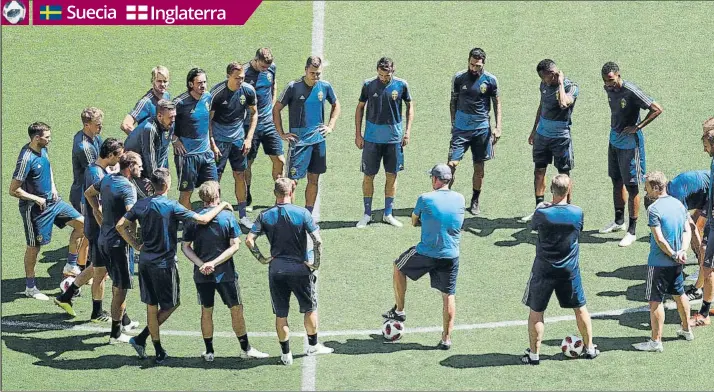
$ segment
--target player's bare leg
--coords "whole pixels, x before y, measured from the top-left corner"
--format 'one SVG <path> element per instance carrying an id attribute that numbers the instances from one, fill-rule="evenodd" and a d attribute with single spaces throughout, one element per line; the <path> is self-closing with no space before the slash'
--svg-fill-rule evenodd
<path id="1" fill-rule="evenodd" d="M 127 290 L 114 287 L 112 287 L 112 299 L 110 311 L 112 324 L 110 335 L 110 344 L 121 343 L 126 343 L 130 342 L 130 338 L 128 335 L 122 334 L 122 319 L 125 313 L 126 304 L 125 299 L 126 301 Z"/>
<path id="2" fill-rule="evenodd" d="M 665 315 L 664 307 L 661 302 L 649 301 L 650 311 L 650 322 L 652 330 L 651 337 L 652 341 L 661 341 L 662 335 L 662 331 L 664 327 L 664 323 Z"/>
<path id="3" fill-rule="evenodd" d="M 452 178 L 450 182 L 449 183 L 449 189 L 451 189 L 452 188 L 455 181 L 455 173 L 460 161 L 450 161 L 446 164 L 450 167 L 452 174 Z"/>
<path id="4" fill-rule="evenodd" d="M 278 338 L 281 348 L 281 360 L 283 364 L 288 365 L 292 365 L 293 361 L 292 353 L 291 353 L 289 341 L 289 327 L 288 323 L 287 318 L 280 317 L 276 317 L 275 325 Z"/>
<path id="5" fill-rule="evenodd" d="M 695 313 L 696 314 L 689 319 L 689 323 L 694 326 L 703 326 L 712 324 L 710 315 L 712 314 L 711 308 L 711 304 L 714 300 L 714 269 L 710 268 L 702 267 L 702 271 L 699 275 L 704 277 L 703 290 L 702 305 L 699 312 Z"/>
<path id="6" fill-rule="evenodd" d="M 191 201 L 192 191 L 180 191 L 179 196 L 179 203 L 184 207 L 189 210 L 192 210 L 191 203 Z"/>
<path id="7" fill-rule="evenodd" d="M 455 313 L 455 296 L 450 294 L 442 293 L 443 305 L 443 324 L 442 339 L 442 343 L 450 345 L 451 339 L 451 335 L 454 327 Z"/>
<path id="8" fill-rule="evenodd" d="M 26 285 L 25 296 L 40 300 L 49 300 L 49 297 L 39 291 L 40 290 L 36 287 L 35 272 L 35 267 L 40 249 L 40 246 L 35 247 L 27 246 L 24 257 L 24 264 L 26 279 Z"/>
<path id="9" fill-rule="evenodd" d="M 363 175 L 363 181 L 362 186 L 364 205 L 364 213 L 362 218 L 358 222 L 356 226 L 358 228 L 363 228 L 367 226 L 371 221 L 372 204 L 372 200 L 374 192 L 374 176 Z"/>
<path id="10" fill-rule="evenodd" d="M 236 198 L 238 204 L 246 202 L 247 191 L 246 176 L 247 171 L 233 171 L 234 186 L 234 190 Z"/>
<path id="11" fill-rule="evenodd" d="M 285 159 L 284 155 L 274 156 L 275 155 L 271 155 L 269 156 L 272 163 L 272 174 L 273 180 L 275 180 L 280 177 L 282 176 L 285 163 Z"/>
<path id="12" fill-rule="evenodd" d="M 540 348 L 544 333 L 544 312 L 537 312 L 530 310 L 528 322 L 528 326 L 530 347 L 530 352 L 539 355 Z"/>
<path id="13" fill-rule="evenodd" d="M 87 240 L 84 237 L 79 247 L 77 263 L 81 270 L 84 270 L 87 266 L 89 245 Z"/>
<path id="14" fill-rule="evenodd" d="M 624 220 L 625 205 L 628 198 L 628 193 L 622 180 L 620 179 L 611 179 L 613 185 L 612 192 L 613 204 L 615 212 L 615 220 L 599 230 L 599 233 L 609 233 L 624 230 L 626 227 Z"/>
<path id="15" fill-rule="evenodd" d="M 574 309 L 575 316 L 578 329 L 581 335 L 586 348 L 593 346 L 592 335 L 592 325 L 591 318 L 586 306 L 582 306 L 582 307 Z"/>
<path id="16" fill-rule="evenodd" d="M 485 174 L 485 161 L 474 163 L 473 167 L 474 171 L 472 177 L 472 196 L 469 208 L 470 213 L 473 215 L 479 215 L 480 213 L 479 199 L 483 183 L 483 179 Z"/>
<path id="17" fill-rule="evenodd" d="M 79 218 L 70 221 L 66 224 L 72 228 L 68 246 L 68 261 L 63 270 L 63 275 L 68 276 L 76 276 L 80 274 L 80 269 L 76 264 L 82 243 L 86 243 L 83 232 L 84 228 L 84 218 Z M 74 265 L 69 261 L 75 260 Z"/>
<path id="18" fill-rule="evenodd" d="M 546 176 L 547 168 L 539 168 L 537 166 L 534 170 L 534 191 L 536 206 L 544 201 L 546 189 Z M 523 223 L 530 222 L 533 217 L 533 212 L 524 217 L 519 220 Z M 568 199 L 570 196 L 568 194 Z"/>
<path id="19" fill-rule="evenodd" d="M 385 206 L 383 218 L 383 222 L 384 222 L 396 227 L 401 227 L 404 225 L 393 216 L 393 204 L 397 189 L 397 173 L 391 173 L 387 172 L 385 175 Z"/>
<path id="20" fill-rule="evenodd" d="M 320 174 L 307 173 L 307 183 L 305 191 L 305 205 L 308 210 L 312 212 L 317 198 L 318 192 L 318 187 Z"/>
<path id="21" fill-rule="evenodd" d="M 407 280 L 406 275 L 399 270 L 395 263 L 394 267 L 393 278 L 393 286 L 395 298 L 396 311 L 400 312 L 404 312 L 405 302 L 405 295 L 407 288 Z"/>
<path id="22" fill-rule="evenodd" d="M 631 245 L 636 239 L 636 227 L 640 204 L 639 188 L 638 185 L 628 185 L 625 187 L 627 193 L 629 217 L 627 232 L 619 244 L 619 246 L 623 247 Z"/>
<path id="23" fill-rule="evenodd" d="M 107 274 L 106 267 L 93 267 L 93 278 L 91 288 L 93 302 L 98 300 L 100 304 L 103 299 L 105 290 L 105 285 Z M 105 313 L 101 309 L 100 307 L 100 313 Z M 98 315 L 93 314 L 92 317 L 93 318 Z M 120 317 L 121 320 L 121 314 Z"/>

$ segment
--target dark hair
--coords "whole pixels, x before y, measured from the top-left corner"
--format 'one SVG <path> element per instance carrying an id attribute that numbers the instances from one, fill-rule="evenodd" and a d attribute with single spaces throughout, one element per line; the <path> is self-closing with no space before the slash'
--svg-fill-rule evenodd
<path id="1" fill-rule="evenodd" d="M 170 171 L 166 168 L 158 168 L 152 173 L 151 178 L 151 182 L 154 189 L 163 189 L 167 187 L 170 176 Z"/>
<path id="2" fill-rule="evenodd" d="M 549 59 L 544 59 L 539 62 L 536 69 L 537 73 L 539 74 L 542 72 L 548 71 L 554 68 L 556 64 L 553 60 Z"/>
<path id="3" fill-rule="evenodd" d="M 47 124 L 43 122 L 33 122 L 28 128 L 28 134 L 30 138 L 31 139 L 35 137 L 36 136 L 41 136 L 44 132 L 51 131 L 51 127 Z"/>
<path id="4" fill-rule="evenodd" d="M 187 89 L 191 89 L 190 85 L 195 77 L 201 74 L 205 74 L 205 72 L 202 68 L 196 67 L 190 70 L 187 75 L 186 84 Z"/>
<path id="5" fill-rule="evenodd" d="M 131 151 L 127 151 L 121 156 L 119 164 L 120 170 L 123 170 L 141 163 L 142 161 L 141 157 L 138 153 Z"/>
<path id="6" fill-rule="evenodd" d="M 105 139 L 102 144 L 99 151 L 99 158 L 105 159 L 123 149 L 124 147 L 123 143 L 115 138 L 110 138 Z"/>
<path id="7" fill-rule="evenodd" d="M 264 47 L 263 48 L 259 48 L 256 52 L 255 59 L 256 59 L 267 64 L 272 64 L 273 60 L 274 60 L 273 55 L 270 49 L 271 48 Z"/>
<path id="8" fill-rule="evenodd" d="M 381 70 L 389 72 L 393 72 L 395 68 L 394 63 L 392 59 L 388 57 L 384 57 L 380 58 L 377 64 L 377 69 L 381 69 Z"/>
<path id="9" fill-rule="evenodd" d="M 601 74 L 604 76 L 612 72 L 613 73 L 619 73 L 619 66 L 614 62 L 608 62 L 603 65 L 603 66 L 601 70 Z"/>
<path id="10" fill-rule="evenodd" d="M 306 62 L 305 69 L 309 68 L 311 66 L 315 68 L 319 68 L 322 64 L 322 60 L 321 57 L 317 56 L 311 56 L 307 58 Z"/>
<path id="11" fill-rule="evenodd" d="M 484 50 L 480 48 L 477 47 L 472 49 L 469 53 L 469 59 L 473 58 L 478 60 L 479 59 L 483 61 L 485 64 L 486 60 L 486 54 Z"/>
<path id="12" fill-rule="evenodd" d="M 161 99 L 156 103 L 157 112 L 160 112 L 168 110 L 176 110 L 176 108 L 175 104 L 171 101 L 163 99 Z"/>
<path id="13" fill-rule="evenodd" d="M 226 70 L 226 74 L 229 75 L 236 71 L 242 71 L 243 69 L 243 65 L 235 61 L 228 64 Z"/>

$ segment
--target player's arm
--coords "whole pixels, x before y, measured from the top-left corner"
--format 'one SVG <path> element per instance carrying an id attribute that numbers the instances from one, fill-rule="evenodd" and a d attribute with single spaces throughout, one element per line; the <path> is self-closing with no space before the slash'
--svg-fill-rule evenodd
<path id="1" fill-rule="evenodd" d="M 411 222 L 414 227 L 417 227 L 421 225 L 420 217 L 423 209 L 423 205 L 424 203 L 421 194 L 418 198 L 414 208 L 411 215 Z"/>
<path id="2" fill-rule="evenodd" d="M 491 99 L 494 107 L 495 127 L 492 132 L 493 132 L 493 136 L 494 140 L 493 141 L 494 145 L 501 137 L 502 113 L 502 109 L 501 104 L 500 95 L 494 95 Z"/>
<path id="3" fill-rule="evenodd" d="M 215 269 L 215 267 L 220 265 L 231 258 L 238 250 L 240 246 L 240 239 L 237 237 L 230 239 L 230 246 L 224 251 L 216 258 L 210 261 L 205 263 L 200 269 L 201 272 L 205 274 L 211 274 Z"/>
<path id="4" fill-rule="evenodd" d="M 136 238 L 135 229 L 136 225 L 133 221 L 128 219 L 124 215 L 119 221 L 116 226 L 116 229 L 119 235 L 133 248 L 137 250 L 141 250 L 143 243 L 139 243 Z"/>
<path id="5" fill-rule="evenodd" d="M 255 241 L 258 235 L 251 231 L 247 236 L 245 241 L 247 246 L 251 253 L 259 262 L 263 264 L 267 264 L 271 262 L 273 257 L 267 258 L 262 254 Z"/>
<path id="6" fill-rule="evenodd" d="M 197 255 L 192 247 L 192 242 L 188 241 L 182 241 L 182 251 L 187 258 L 195 265 L 200 268 L 205 264 Z"/>
<path id="7" fill-rule="evenodd" d="M 406 127 L 405 132 L 403 137 L 402 146 L 406 146 L 410 139 L 411 131 L 411 127 L 413 122 L 414 116 L 414 105 L 412 101 L 405 101 L 406 111 L 407 116 L 406 117 Z"/>
<path id="8" fill-rule="evenodd" d="M 225 209 L 231 211 L 233 211 L 232 205 L 225 200 L 218 205 L 214 207 L 206 213 L 200 214 L 194 214 L 194 218 L 195 222 L 201 225 L 205 225 L 211 222 L 221 211 Z"/>
<path id="9" fill-rule="evenodd" d="M 681 252 L 685 252 L 689 249 L 693 236 L 692 230 L 692 226 L 694 226 L 696 232 L 696 227 L 694 224 L 690 225 L 691 224 L 685 224 L 685 226 L 682 241 L 682 247 Z M 693 223 L 691 219 L 687 213 L 688 219 L 689 221 Z"/>
<path id="10" fill-rule="evenodd" d="M 135 119 L 130 115 L 132 114 L 127 114 L 123 120 L 120 126 L 120 129 L 127 135 L 128 135 L 132 132 L 135 127 Z"/>
<path id="11" fill-rule="evenodd" d="M 411 218 L 411 222 L 414 227 L 417 227 L 421 225 L 420 216 L 413 213 L 412 212 Z"/>
<path id="12" fill-rule="evenodd" d="M 274 124 L 279 135 L 283 140 L 290 141 L 297 141 L 297 135 L 287 132 L 285 132 L 283 128 L 281 112 L 285 105 L 280 101 L 276 101 L 273 107 L 272 112 Z"/>
<path id="13" fill-rule="evenodd" d="M 156 142 L 159 138 L 157 138 L 159 131 L 153 126 L 149 132 L 144 131 L 141 135 L 142 139 L 141 148 L 141 155 L 143 163 L 147 173 L 153 173 L 158 167 L 157 156 L 160 146 L 158 146 Z"/>
<path id="14" fill-rule="evenodd" d="M 564 109 L 568 107 L 573 104 L 575 100 L 574 97 L 575 90 L 577 89 L 577 86 L 573 84 L 571 86 L 571 90 L 568 94 L 565 90 L 564 77 L 563 71 L 559 71 L 558 74 L 558 102 L 561 109 Z"/>
<path id="15" fill-rule="evenodd" d="M 322 127 L 321 133 L 325 136 L 329 134 L 334 131 L 336 124 L 337 119 L 341 112 L 341 105 L 339 100 L 335 100 L 335 101 L 331 106 L 331 110 L 329 118 L 327 125 Z"/>
<path id="16" fill-rule="evenodd" d="M 450 116 L 452 128 L 454 126 L 455 120 L 455 116 L 457 109 L 458 99 L 460 89 L 457 85 L 457 73 L 452 79 L 451 88 L 452 86 L 450 97 Z"/>
<path id="17" fill-rule="evenodd" d="M 363 84 L 357 106 L 355 112 L 355 143 L 358 149 L 362 149 L 364 145 L 364 139 L 362 135 L 362 123 L 364 115 L 365 110 L 365 106 L 369 98 L 368 92 L 368 88 L 367 84 Z"/>
<path id="18" fill-rule="evenodd" d="M 540 119 L 540 115 L 542 108 L 541 104 L 539 102 L 539 104 L 535 118 L 534 124 L 531 132 L 528 139 L 528 144 L 533 145 L 536 132 L 538 124 Z"/>
<path id="19" fill-rule="evenodd" d="M 98 182 L 86 189 L 84 193 L 85 199 L 92 208 L 94 217 L 98 224 L 100 225 L 102 224 L 103 216 L 101 205 L 98 198 L 100 194 L 99 187 L 101 182 Z"/>
<path id="20" fill-rule="evenodd" d="M 634 126 L 629 126 L 624 128 L 622 132 L 631 133 L 635 133 L 645 127 L 649 124 L 662 113 L 663 109 L 659 103 L 652 101 L 648 108 L 648 113 L 644 119 Z"/>
<path id="21" fill-rule="evenodd" d="M 215 155 L 215 157 L 220 158 L 221 156 L 220 150 L 215 142 L 213 134 L 212 120 L 216 111 L 212 110 L 209 113 L 209 121 L 208 125 L 209 133 L 209 139 L 210 147 L 213 152 Z"/>
<path id="22" fill-rule="evenodd" d="M 321 261 L 321 256 L 323 248 L 322 249 L 323 242 L 320 235 L 319 229 L 308 233 L 313 243 L 313 263 L 305 263 L 310 269 L 315 270 L 319 269 Z"/>
<path id="23" fill-rule="evenodd" d="M 41 211 L 46 208 L 46 200 L 38 196 L 30 194 L 30 193 L 25 191 L 22 187 L 23 182 L 13 178 L 10 185 L 9 192 L 10 195 L 19 199 L 33 202 L 39 206 Z"/>
<path id="24" fill-rule="evenodd" d="M 257 127 L 258 116 L 257 111 L 257 107 L 254 103 L 253 105 L 248 106 L 250 114 L 250 121 L 249 128 L 244 140 L 243 152 L 244 156 L 248 154 L 251 148 L 254 135 L 255 131 Z"/>

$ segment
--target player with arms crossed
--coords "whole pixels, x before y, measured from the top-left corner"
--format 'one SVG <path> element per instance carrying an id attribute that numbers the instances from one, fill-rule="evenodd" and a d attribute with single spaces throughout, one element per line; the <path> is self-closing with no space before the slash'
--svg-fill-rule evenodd
<path id="1" fill-rule="evenodd" d="M 684 280 L 682 270 L 687 258 L 687 251 L 689 247 L 692 233 L 688 223 L 689 217 L 686 209 L 678 200 L 667 194 L 666 184 L 667 180 L 662 172 L 652 172 L 645 176 L 645 189 L 647 196 L 655 201 L 648 209 L 648 220 L 651 231 L 650 242 L 650 250 L 648 260 L 648 271 L 645 295 L 650 307 L 650 323 L 652 330 L 651 339 L 646 342 L 633 344 L 635 350 L 663 352 L 662 337 L 665 318 L 665 313 L 663 303 L 665 295 L 670 294 L 674 297 L 680 317 L 682 328 L 676 332 L 678 337 L 682 337 L 689 341 L 695 339 L 689 323 L 690 304 L 687 296 L 684 292 Z"/>
<path id="2" fill-rule="evenodd" d="M 636 239 L 636 224 L 639 211 L 639 184 L 645 171 L 645 158 L 644 137 L 641 130 L 662 113 L 662 107 L 633 83 L 623 80 L 620 75 L 619 66 L 613 62 L 607 62 L 602 68 L 601 73 L 611 112 L 611 127 L 608 152 L 608 174 L 612 181 L 613 187 L 613 200 L 615 212 L 615 220 L 600 230 L 600 234 L 624 230 L 626 226 L 624 220 L 625 201 L 627 200 L 629 213 L 629 221 L 627 227 L 627 232 L 618 245 L 622 247 L 631 245 Z M 646 117 L 640 122 L 640 110 L 649 110 Z"/>
<path id="3" fill-rule="evenodd" d="M 545 59 L 537 64 L 537 72 L 541 80 L 539 88 L 541 96 L 534 126 L 528 140 L 533 147 L 535 205 L 538 206 L 544 199 L 546 188 L 546 178 L 547 166 L 553 163 L 559 173 L 569 175 L 574 165 L 574 160 L 571 133 L 572 113 L 579 91 L 578 86 L 564 76 L 563 72 L 557 68 L 555 62 L 549 59 Z M 533 213 L 521 219 L 522 222 L 528 222 L 532 219 Z M 572 193 L 572 189 L 568 194 L 568 204 Z"/>
<path id="4" fill-rule="evenodd" d="M 432 168 L 430 172 L 433 191 L 420 195 L 411 217 L 413 226 L 421 226 L 421 240 L 416 247 L 411 247 L 395 260 L 393 272 L 393 284 L 395 299 L 395 307 L 381 315 L 386 319 L 390 319 L 404 322 L 406 318 L 405 307 L 405 297 L 407 286 L 407 277 L 416 281 L 428 272 L 431 280 L 431 287 L 441 292 L 443 301 L 443 330 L 441 340 L 437 348 L 447 350 L 451 348 L 451 335 L 454 327 L 456 282 L 459 266 L 461 229 L 464 219 L 465 203 L 463 195 L 449 189 L 448 185 L 453 178 L 449 165 L 439 164 Z"/>
<path id="5" fill-rule="evenodd" d="M 49 244 L 52 236 L 52 225 L 62 228 L 68 225 L 73 229 L 70 235 L 68 250 L 68 262 L 62 271 L 72 271 L 77 267 L 69 264 L 71 258 L 76 260 L 79 247 L 83 240 L 84 219 L 80 213 L 59 197 L 55 183 L 46 146 L 51 142 L 51 127 L 43 122 L 34 122 L 28 128 L 28 135 L 31 141 L 21 148 L 9 188 L 9 194 L 19 199 L 19 209 L 23 222 L 27 246 L 24 257 L 24 263 L 26 279 L 26 286 L 25 295 L 30 298 L 47 301 L 49 297 L 42 293 L 36 286 L 35 267 L 41 246 Z"/>
<path id="6" fill-rule="evenodd" d="M 226 68 L 227 80 L 218 84 L 211 89 L 211 136 L 213 141 L 212 148 L 218 159 L 217 169 L 219 182 L 229 160 L 233 173 L 235 194 L 238 203 L 239 223 L 248 230 L 252 227 L 252 223 L 246 215 L 247 197 L 246 176 L 245 172 L 247 168 L 247 155 L 251 149 L 251 145 L 258 120 L 256 104 L 256 92 L 254 87 L 244 82 L 245 76 L 245 71 L 242 65 L 236 62 L 231 62 Z M 246 118 L 251 119 L 246 133 L 244 125 Z"/>
<path id="7" fill-rule="evenodd" d="M 305 208 L 312 213 L 318 193 L 319 176 L 327 170 L 325 137 L 333 131 L 340 112 L 340 104 L 330 83 L 320 79 L 322 71 L 322 59 L 317 56 L 309 56 L 306 62 L 305 76 L 295 81 L 291 81 L 282 93 L 273 110 L 273 116 L 277 130 L 283 139 L 291 142 L 288 177 L 294 180 L 303 179 L 307 174 L 308 182 L 305 192 Z M 289 109 L 289 132 L 283 132 L 281 111 L 287 105 Z M 325 113 L 324 104 L 325 100 L 332 105 L 328 123 L 324 123 Z"/>
<path id="8" fill-rule="evenodd" d="M 233 255 L 238 251 L 240 244 L 240 229 L 235 217 L 231 211 L 222 211 L 208 225 L 200 226 L 192 222 L 186 224 L 183 233 L 182 251 L 194 265 L 194 279 L 201 308 L 201 329 L 206 349 L 201 355 L 206 362 L 214 361 L 213 336 L 213 312 L 215 293 L 218 292 L 223 302 L 230 310 L 233 329 L 241 347 L 240 358 L 265 358 L 269 356 L 250 346 L 246 329 L 242 301 L 239 288 L 239 278 L 234 264 Z M 220 191 L 219 182 L 209 181 L 200 186 L 197 193 L 205 205 L 199 213 L 205 213 L 220 203 Z"/>
<path id="9" fill-rule="evenodd" d="M 592 341 L 592 322 L 586 306 L 586 300 L 581 279 L 579 265 L 579 237 L 583 227 L 583 212 L 581 208 L 567 203 L 568 195 L 571 189 L 571 181 L 567 174 L 559 174 L 551 181 L 552 203 L 545 203 L 535 210 L 531 227 L 539 233 L 536 248 L 536 255 L 523 299 L 523 303 L 530 308 L 528 323 L 530 346 L 522 357 L 522 362 L 526 364 L 538 365 L 540 348 L 544 333 L 544 313 L 554 290 L 561 308 L 572 308 L 575 313 L 577 325 L 585 345 L 582 356 L 587 359 L 592 359 L 599 355 L 599 351 Z"/>
<path id="10" fill-rule="evenodd" d="M 187 209 L 191 209 L 191 196 L 195 187 L 199 186 L 204 182 L 218 179 L 214 154 L 211 150 L 213 143 L 210 138 L 210 107 L 211 95 L 206 90 L 206 73 L 200 68 L 193 68 L 188 73 L 186 83 L 187 91 L 175 98 L 173 102 L 176 106 L 176 115 L 174 133 L 172 140 L 174 148 L 174 159 L 177 169 L 177 175 L 179 179 L 179 203 Z"/>
<path id="11" fill-rule="evenodd" d="M 165 67 L 160 65 L 153 68 L 151 72 L 151 81 L 152 87 L 136 104 L 133 110 L 125 116 L 119 128 L 129 136 L 126 141 L 126 149 L 131 151 L 132 143 L 129 139 L 133 139 L 132 134 L 136 124 L 140 124 L 144 121 L 155 116 L 157 112 L 158 101 L 163 99 L 166 100 L 171 100 L 170 95 L 167 91 L 169 83 L 169 70 Z"/>
<path id="12" fill-rule="evenodd" d="M 264 153 L 269 156 L 272 163 L 272 176 L 274 180 L 282 175 L 285 163 L 283 152 L 283 142 L 274 124 L 273 109 L 277 99 L 276 66 L 272 52 L 269 48 L 264 47 L 257 50 L 255 56 L 250 62 L 243 65 L 245 72 L 245 82 L 251 85 L 256 90 L 257 106 L 257 125 L 248 156 L 248 166 L 245 176 L 247 193 L 246 198 L 247 207 L 252 204 L 251 186 L 252 176 L 252 166 L 258 154 L 258 150 L 262 144 Z M 252 114 L 251 120 L 245 122 L 245 130 L 249 133 L 249 128 L 252 123 Z"/>
<path id="13" fill-rule="evenodd" d="M 501 135 L 501 104 L 497 80 L 495 76 L 485 70 L 486 54 L 481 48 L 474 48 L 469 53 L 467 70 L 458 72 L 452 79 L 450 108 L 452 131 L 448 160 L 448 164 L 452 171 L 452 180 L 450 186 L 453 186 L 455 171 L 467 150 L 471 148 L 474 171 L 472 181 L 472 196 L 469 210 L 471 214 L 476 215 L 480 214 L 479 199 L 483 183 L 485 162 L 493 157 L 493 146 L 499 139 Z M 495 127 L 491 131 L 490 116 L 491 105 L 493 105 L 496 120 Z"/>
<path id="14" fill-rule="evenodd" d="M 322 242 L 318 228 L 315 224 L 310 213 L 304 208 L 290 204 L 296 185 L 294 181 L 284 177 L 276 180 L 274 191 L 276 198 L 276 205 L 262 212 L 259 216 L 246 239 L 246 245 L 258 261 L 264 264 L 269 264 L 269 283 L 271 300 L 276 318 L 276 329 L 281 349 L 281 362 L 285 365 L 292 365 L 293 358 L 290 348 L 288 318 L 291 293 L 295 295 L 299 305 L 299 311 L 304 314 L 304 325 L 308 339 L 307 355 L 329 354 L 335 350 L 318 343 L 317 328 L 318 324 L 317 303 L 315 284 L 317 277 L 314 272 L 321 264 Z M 256 238 L 265 233 L 270 244 L 270 258 L 263 256 L 256 243 Z M 314 260 L 308 261 L 308 235 L 313 243 Z"/>
<path id="15" fill-rule="evenodd" d="M 379 171 L 380 165 L 383 161 L 385 172 L 385 209 L 382 221 L 396 227 L 402 227 L 402 223 L 393 216 L 393 204 L 396 193 L 398 172 L 404 169 L 403 148 L 409 143 L 414 115 L 414 107 L 406 80 L 393 76 L 395 69 L 393 60 L 384 56 L 377 63 L 377 76 L 364 81 L 355 114 L 355 144 L 362 152 L 361 170 L 364 174 L 362 188 L 363 192 L 364 214 L 357 224 L 356 228 L 365 228 L 372 220 L 372 199 L 374 191 L 374 178 Z M 402 126 L 402 102 L 406 106 L 407 114 L 405 130 Z M 366 106 L 366 122 L 364 136 L 362 134 L 362 123 Z"/>
<path id="16" fill-rule="evenodd" d="M 701 266 L 700 279 L 703 279 L 703 295 L 701 309 L 691 318 L 690 323 L 696 326 L 701 326 L 710 325 L 712 313 L 711 304 L 714 300 L 714 245 L 708 246 L 709 241 L 714 243 L 714 219 L 711 218 L 714 204 L 712 198 L 714 195 L 714 184 L 710 184 L 709 193 L 708 191 L 707 215 L 709 218 L 706 225 L 704 238 L 699 254 L 703 256 Z M 705 150 L 712 159 L 710 170 L 710 179 L 714 174 L 714 118 L 709 118 L 703 125 L 703 133 L 702 140 Z"/>
<path id="17" fill-rule="evenodd" d="M 160 342 L 160 327 L 180 304 L 180 285 L 176 257 L 178 222 L 192 220 L 202 225 L 208 224 L 223 209 L 231 209 L 230 204 L 225 202 L 200 215 L 183 207 L 174 200 L 168 199 L 167 194 L 172 182 L 168 170 L 161 168 L 153 173 L 151 181 L 155 191 L 155 195 L 139 200 L 119 221 L 116 227 L 117 231 L 126 242 L 134 248 L 140 250 L 139 271 L 139 279 L 141 299 L 147 306 L 147 327 L 138 335 L 129 341 L 141 359 L 146 358 L 145 348 L 147 339 L 150 334 L 156 353 L 156 362 L 160 364 L 166 360 L 167 355 Z M 137 220 L 142 227 L 143 243 L 138 243 L 135 237 L 134 228 Z"/>

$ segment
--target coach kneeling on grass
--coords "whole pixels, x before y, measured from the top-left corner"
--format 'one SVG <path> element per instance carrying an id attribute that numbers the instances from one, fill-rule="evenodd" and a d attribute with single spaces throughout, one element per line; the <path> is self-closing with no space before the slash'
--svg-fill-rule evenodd
<path id="1" fill-rule="evenodd" d="M 585 305 L 586 301 L 581 280 L 579 266 L 579 237 L 583 227 L 583 212 L 581 208 L 567 203 L 568 195 L 571 189 L 569 175 L 559 174 L 552 179 L 551 188 L 553 198 L 552 203 L 541 203 L 533 214 L 532 229 L 538 231 L 538 239 L 536 247 L 536 255 L 523 300 L 524 304 L 530 308 L 528 324 L 530 346 L 522 357 L 522 362 L 526 364 L 538 365 L 540 348 L 544 332 L 544 313 L 554 290 L 561 308 L 574 308 L 578 328 L 585 344 L 583 358 L 594 359 L 600 352 L 592 342 L 592 325 L 589 313 Z"/>

